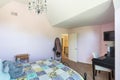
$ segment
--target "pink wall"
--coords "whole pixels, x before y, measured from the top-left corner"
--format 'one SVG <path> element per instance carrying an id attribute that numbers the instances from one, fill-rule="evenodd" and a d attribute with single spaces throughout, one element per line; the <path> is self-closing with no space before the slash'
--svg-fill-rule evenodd
<path id="1" fill-rule="evenodd" d="M 99 55 L 103 56 L 107 51 L 107 47 L 106 44 L 112 43 L 110 41 L 108 42 L 109 41 L 104 41 L 103 37 L 104 39 L 103 32 L 107 31 L 111 31 L 115 30 L 114 27 L 115 29 L 114 24 L 115 23 L 109 23 L 107 24 L 101 25 L 101 43 L 100 48 L 101 46 L 101 53 L 100 51 L 101 54 Z"/>
<path id="2" fill-rule="evenodd" d="M 103 41 L 103 32 L 105 31 L 109 31 L 114 30 L 114 25 L 113 23 L 109 23 L 107 24 L 92 26 L 80 27 L 78 28 L 70 29 L 69 33 L 75 32 L 78 33 L 78 61 L 81 62 L 87 63 L 91 63 L 91 59 L 93 58 L 92 53 L 93 52 L 97 53 L 101 56 L 105 54 L 107 49 L 105 45 L 106 43 L 107 42 Z"/>
<path id="3" fill-rule="evenodd" d="M 7 59 L 8 60 L 14 60 L 14 56 L 17 54 L 26 53 L 30 54 L 30 61 L 34 61 L 42 59 L 50 58 L 53 57 L 53 53 L 52 49 L 54 45 L 54 41 L 55 37 L 61 37 L 61 34 L 65 33 L 68 31 L 65 29 L 52 27 L 49 23 L 49 22 L 46 15 L 44 14 L 37 15 L 37 14 L 31 12 L 31 14 L 28 10 L 27 7 L 23 4 L 21 4 L 16 2 L 12 2 L 8 4 L 7 5 L 0 9 L 0 58 L 4 59 L 3 60 Z M 13 11 L 18 13 L 18 16 L 11 15 L 11 11 L 12 13 Z"/>

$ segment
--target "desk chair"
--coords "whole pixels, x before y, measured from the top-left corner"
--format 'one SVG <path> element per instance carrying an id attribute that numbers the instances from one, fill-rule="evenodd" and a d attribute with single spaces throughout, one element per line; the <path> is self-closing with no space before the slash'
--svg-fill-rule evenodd
<path id="1" fill-rule="evenodd" d="M 112 70 L 98 65 L 95 65 L 95 75 L 97 75 L 97 71 L 99 71 L 99 74 L 101 70 L 102 71 L 108 72 L 109 78 L 109 80 L 111 80 L 111 74 Z M 99 54 L 92 52 L 93 58 L 96 58 L 100 57 Z"/>

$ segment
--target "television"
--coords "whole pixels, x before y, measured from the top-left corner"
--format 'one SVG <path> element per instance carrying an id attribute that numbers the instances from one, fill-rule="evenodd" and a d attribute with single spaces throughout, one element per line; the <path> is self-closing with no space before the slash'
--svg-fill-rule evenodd
<path id="1" fill-rule="evenodd" d="M 115 31 L 106 31 L 108 32 L 104 32 L 104 41 L 114 41 L 114 35 L 115 37 L 114 32 Z"/>

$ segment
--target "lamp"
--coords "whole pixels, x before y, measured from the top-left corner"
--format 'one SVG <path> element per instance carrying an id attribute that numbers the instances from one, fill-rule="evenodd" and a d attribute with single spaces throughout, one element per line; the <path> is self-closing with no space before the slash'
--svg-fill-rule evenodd
<path id="1" fill-rule="evenodd" d="M 34 10 L 35 12 L 35 13 L 39 14 L 47 11 L 47 1 L 45 0 L 30 0 L 28 6 L 29 6 L 29 10 Z"/>

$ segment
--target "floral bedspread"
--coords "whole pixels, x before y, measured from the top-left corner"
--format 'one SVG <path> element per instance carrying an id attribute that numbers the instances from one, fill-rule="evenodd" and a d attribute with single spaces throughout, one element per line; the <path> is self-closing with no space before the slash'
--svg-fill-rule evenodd
<path id="1" fill-rule="evenodd" d="M 30 63 L 25 63 L 21 65 L 24 67 L 24 71 L 23 69 L 24 73 L 23 76 L 20 77 L 16 79 L 11 79 L 14 80 L 84 80 L 81 75 L 80 75 L 76 72 L 70 68 L 66 66 L 61 63 L 58 62 L 54 60 L 42 60 L 38 61 Z"/>

